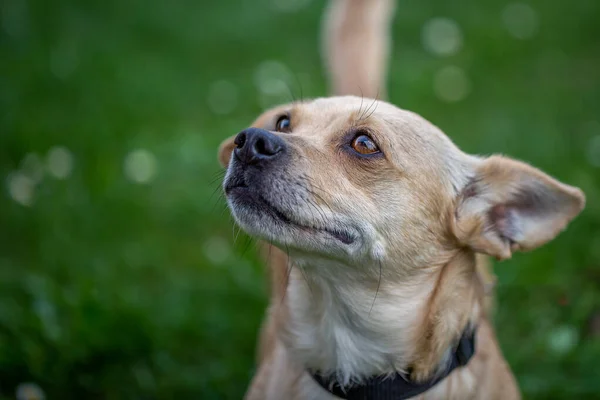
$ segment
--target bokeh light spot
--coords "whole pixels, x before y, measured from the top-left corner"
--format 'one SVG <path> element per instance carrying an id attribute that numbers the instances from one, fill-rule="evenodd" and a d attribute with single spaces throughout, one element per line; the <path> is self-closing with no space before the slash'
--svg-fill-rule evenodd
<path id="1" fill-rule="evenodd" d="M 40 386 L 35 383 L 28 382 L 24 383 L 18 385 L 15 392 L 15 396 L 17 400 L 45 400 L 45 395 L 43 391 Z"/>
<path id="2" fill-rule="evenodd" d="M 458 25 L 455 21 L 447 18 L 433 18 L 425 23 L 422 30 L 422 42 L 425 49 L 432 54 L 440 56 L 449 56 L 457 53 L 462 46 L 462 34 Z"/>
<path id="3" fill-rule="evenodd" d="M 20 164 L 20 170 L 36 184 L 42 181 L 44 175 L 44 167 L 43 163 L 40 158 L 36 153 L 28 153 L 22 160 Z"/>
<path id="4" fill-rule="evenodd" d="M 275 105 L 291 101 L 293 97 L 291 86 L 293 79 L 293 75 L 286 65 L 278 61 L 272 60 L 261 62 L 257 68 L 254 75 L 254 82 L 259 91 L 259 99 L 260 105 L 264 108 L 268 108 Z"/>
<path id="5" fill-rule="evenodd" d="M 20 171 L 16 171 L 8 175 L 7 182 L 8 191 L 13 200 L 24 206 L 30 206 L 33 204 L 33 200 L 35 189 L 35 181 Z"/>
<path id="6" fill-rule="evenodd" d="M 437 72 L 434 78 L 434 92 L 438 98 L 446 102 L 457 102 L 465 98 L 470 91 L 471 85 L 469 80 L 466 74 L 462 68 L 455 66 L 446 66 Z"/>
<path id="7" fill-rule="evenodd" d="M 572 326 L 564 325 L 566 326 L 561 326 L 551 331 L 550 332 L 548 338 L 548 346 L 550 350 L 559 355 L 566 354 L 576 346 L 579 339 L 579 335 L 577 329 Z"/>
<path id="8" fill-rule="evenodd" d="M 273 86 L 277 85 L 277 81 L 289 82 L 291 80 L 292 74 L 288 67 L 281 62 L 274 60 L 267 60 L 260 63 L 256 69 L 254 76 L 254 84 L 262 91 L 268 92 L 272 90 Z"/>
<path id="9" fill-rule="evenodd" d="M 537 31 L 539 23 L 539 18 L 537 13 L 530 5 L 523 3 L 511 3 L 506 6 L 502 12 L 502 19 L 504 24 L 510 35 L 518 39 L 527 39 L 533 37 Z"/>
<path id="10" fill-rule="evenodd" d="M 220 114 L 223 115 L 231 113 L 236 108 L 238 101 L 238 88 L 232 83 L 225 80 L 221 80 L 213 83 L 209 88 L 207 101 L 210 109 L 216 114 Z"/>
<path id="11" fill-rule="evenodd" d="M 73 157 L 70 151 L 66 148 L 62 146 L 55 146 L 48 151 L 47 158 L 47 168 L 49 173 L 54 177 L 58 179 L 65 179 L 71 174 L 73 167 Z"/>
<path id="12" fill-rule="evenodd" d="M 231 254 L 231 250 L 228 242 L 221 237 L 215 236 L 210 238 L 204 243 L 203 250 L 204 254 L 206 258 L 216 265 L 222 264 L 228 259 Z"/>
<path id="13" fill-rule="evenodd" d="M 157 170 L 157 161 L 154 155 L 149 151 L 145 149 L 137 149 L 132 151 L 125 157 L 124 166 L 124 173 L 127 178 L 136 183 L 148 183 L 155 177 Z"/>

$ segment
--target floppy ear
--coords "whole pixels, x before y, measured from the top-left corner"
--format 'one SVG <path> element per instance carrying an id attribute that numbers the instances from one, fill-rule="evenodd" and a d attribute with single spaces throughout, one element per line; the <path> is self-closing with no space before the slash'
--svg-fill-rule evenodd
<path id="1" fill-rule="evenodd" d="M 220 163 L 223 167 L 227 167 L 230 161 L 231 155 L 235 147 L 234 140 L 235 136 L 232 136 L 221 143 L 219 147 L 218 154 L 218 158 Z"/>
<path id="2" fill-rule="evenodd" d="M 479 162 L 472 179 L 462 191 L 457 200 L 452 220 L 452 230 L 458 240 L 478 252 L 489 254 L 499 259 L 508 259 L 515 250 L 530 250 L 540 246 L 554 238 L 585 206 L 585 196 L 581 190 L 561 183 L 539 170 L 524 163 L 498 156 L 493 156 Z"/>

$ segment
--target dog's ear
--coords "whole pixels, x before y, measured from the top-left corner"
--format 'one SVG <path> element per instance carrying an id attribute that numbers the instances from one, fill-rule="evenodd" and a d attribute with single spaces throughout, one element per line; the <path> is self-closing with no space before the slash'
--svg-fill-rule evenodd
<path id="1" fill-rule="evenodd" d="M 218 158 L 220 163 L 223 167 L 227 167 L 229 163 L 232 153 L 235 147 L 234 140 L 236 136 L 232 136 L 221 143 L 219 147 L 218 154 Z"/>
<path id="2" fill-rule="evenodd" d="M 477 162 L 471 181 L 464 187 L 455 204 L 454 212 L 451 218 L 453 234 L 462 245 L 469 246 L 478 252 L 488 254 L 499 259 L 508 259 L 515 250 L 531 250 L 553 239 L 585 206 L 585 196 L 581 190 L 561 183 L 539 170 L 524 163 L 499 156 L 493 156 Z"/>

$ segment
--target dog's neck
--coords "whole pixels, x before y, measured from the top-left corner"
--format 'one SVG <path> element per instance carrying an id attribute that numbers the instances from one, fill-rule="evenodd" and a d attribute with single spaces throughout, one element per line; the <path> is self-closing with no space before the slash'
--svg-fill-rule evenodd
<path id="1" fill-rule="evenodd" d="M 413 378 L 424 380 L 437 372 L 436 368 L 449 356 L 453 343 L 469 323 L 473 323 L 479 315 L 478 281 L 476 275 L 474 254 L 459 252 L 440 265 L 418 269 L 400 275 L 389 272 L 394 270 L 391 264 L 359 269 L 331 261 L 319 261 L 293 260 L 295 265 L 290 274 L 285 301 L 287 317 L 283 319 L 282 338 L 292 356 L 302 367 L 325 375 L 334 374 L 342 385 L 377 375 L 413 370 Z"/>

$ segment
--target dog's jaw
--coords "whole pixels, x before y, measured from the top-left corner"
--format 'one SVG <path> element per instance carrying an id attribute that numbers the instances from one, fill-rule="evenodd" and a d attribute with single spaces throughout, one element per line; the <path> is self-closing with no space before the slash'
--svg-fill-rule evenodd
<path id="1" fill-rule="evenodd" d="M 363 237 L 358 229 L 351 225 L 332 218 L 327 222 L 316 223 L 309 220 L 303 220 L 294 215 L 283 212 L 260 196 L 255 194 L 251 194 L 248 188 L 236 188 L 230 192 L 227 198 L 228 204 L 237 223 L 246 231 L 256 237 L 266 240 L 283 248 L 291 249 L 302 252 L 319 253 L 346 257 L 353 256 L 362 251 Z"/>

